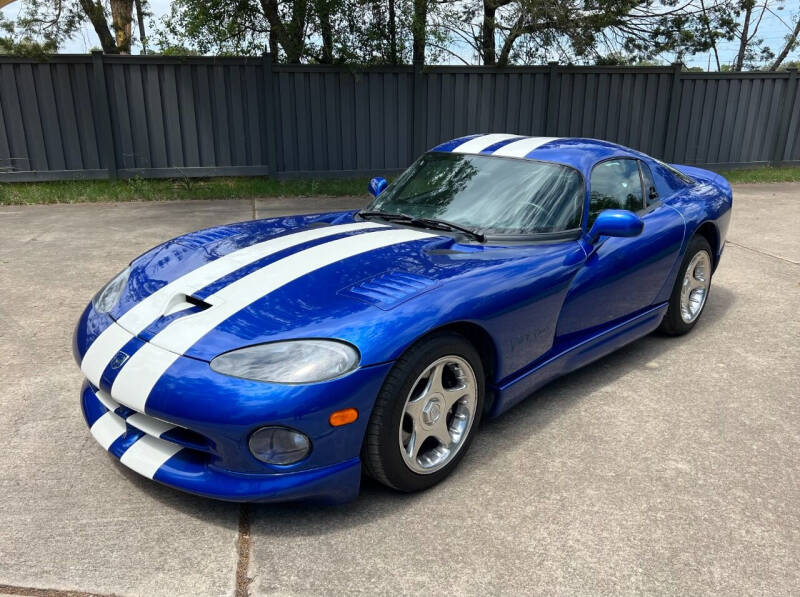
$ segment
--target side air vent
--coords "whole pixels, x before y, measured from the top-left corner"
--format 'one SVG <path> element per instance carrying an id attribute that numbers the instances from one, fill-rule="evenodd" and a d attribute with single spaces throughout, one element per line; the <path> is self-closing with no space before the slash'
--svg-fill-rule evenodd
<path id="1" fill-rule="evenodd" d="M 347 296 L 366 302 L 384 310 L 389 310 L 404 302 L 437 286 L 438 282 L 429 278 L 405 272 L 390 271 L 362 281 L 339 292 L 340 295 Z"/>

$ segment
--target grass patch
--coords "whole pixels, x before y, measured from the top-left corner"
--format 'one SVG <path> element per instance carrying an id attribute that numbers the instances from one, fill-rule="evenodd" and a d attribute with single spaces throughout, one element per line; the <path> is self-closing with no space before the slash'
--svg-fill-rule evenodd
<path id="1" fill-rule="evenodd" d="M 149 179 L 138 178 L 123 180 L 95 180 L 28 183 L 0 183 L 0 205 L 138 201 L 225 199 L 234 199 L 267 197 L 366 196 L 367 179 L 275 179 L 264 177 L 253 177 Z M 800 166 L 787 167 L 765 167 L 754 169 L 729 170 L 720 173 L 732 184 L 749 183 L 800 182 Z"/>
<path id="2" fill-rule="evenodd" d="M 92 180 L 27 183 L 0 183 L 0 205 L 12 205 L 120 201 L 144 201 L 246 198 L 292 196 L 331 196 L 366 195 L 367 179 L 290 179 L 278 180 L 265 177 L 232 177 L 228 178 L 180 179 L 153 179 L 135 178 L 124 180 Z"/>
<path id="3" fill-rule="evenodd" d="M 800 182 L 800 167 L 763 167 L 755 169 L 739 169 L 720 172 L 731 184 L 744 183 L 766 183 L 789 182 Z"/>

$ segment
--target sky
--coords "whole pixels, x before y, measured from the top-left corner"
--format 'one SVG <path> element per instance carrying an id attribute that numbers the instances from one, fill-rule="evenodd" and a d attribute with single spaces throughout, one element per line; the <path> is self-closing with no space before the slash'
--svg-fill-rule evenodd
<path id="1" fill-rule="evenodd" d="M 790 31 L 789 26 L 800 9 L 800 0 L 787 0 L 785 9 L 774 14 L 766 13 L 759 28 L 759 37 L 763 38 L 776 55 L 783 46 L 785 35 Z M 100 45 L 91 26 L 86 24 L 83 29 L 61 48 L 61 53 L 85 53 Z M 717 46 L 721 63 L 731 64 L 738 50 L 737 42 L 723 42 Z M 710 52 L 687 57 L 683 60 L 688 66 L 708 68 L 710 63 L 712 69 L 717 68 Z M 171 3 L 167 0 L 149 0 L 149 9 L 155 19 L 159 19 L 168 12 Z M 15 2 L 0 11 L 8 18 L 15 19 L 21 7 L 22 2 Z M 800 60 L 800 50 L 794 50 L 786 60 Z M 674 57 L 666 55 L 661 60 L 666 64 L 671 63 Z M 471 57 L 466 49 L 464 58 L 469 61 Z M 452 61 L 455 65 L 461 63 L 453 57 Z"/>

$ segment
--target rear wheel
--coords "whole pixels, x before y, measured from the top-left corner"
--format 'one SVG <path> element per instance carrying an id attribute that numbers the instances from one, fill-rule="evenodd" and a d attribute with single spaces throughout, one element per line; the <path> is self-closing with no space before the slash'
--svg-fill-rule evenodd
<path id="1" fill-rule="evenodd" d="M 409 492 L 425 489 L 439 482 L 452 472 L 468 448 L 481 417 L 484 398 L 484 375 L 481 360 L 475 348 L 459 334 L 443 333 L 424 340 L 411 348 L 395 363 L 380 392 L 370 419 L 362 452 L 362 460 L 369 475 L 394 489 Z"/>
<path id="2" fill-rule="evenodd" d="M 696 236 L 691 239 L 670 297 L 668 309 L 661 323 L 660 330 L 670 335 L 681 335 L 690 331 L 700 317 L 704 309 L 710 289 L 712 274 L 712 250 L 707 240 L 701 236 Z"/>

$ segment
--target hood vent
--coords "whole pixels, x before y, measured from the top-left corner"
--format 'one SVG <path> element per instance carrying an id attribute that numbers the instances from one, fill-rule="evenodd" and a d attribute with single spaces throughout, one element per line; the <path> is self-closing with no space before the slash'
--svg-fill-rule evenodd
<path id="1" fill-rule="evenodd" d="M 394 271 L 389 271 L 360 282 L 339 292 L 340 295 L 346 296 L 366 302 L 384 310 L 389 310 L 404 302 L 437 286 L 438 282 L 432 279 L 410 273 Z"/>
<path id="2" fill-rule="evenodd" d="M 201 311 L 210 308 L 212 305 L 199 298 L 189 295 L 178 293 L 169 300 L 162 316 L 166 317 L 191 309 L 193 313 Z"/>

